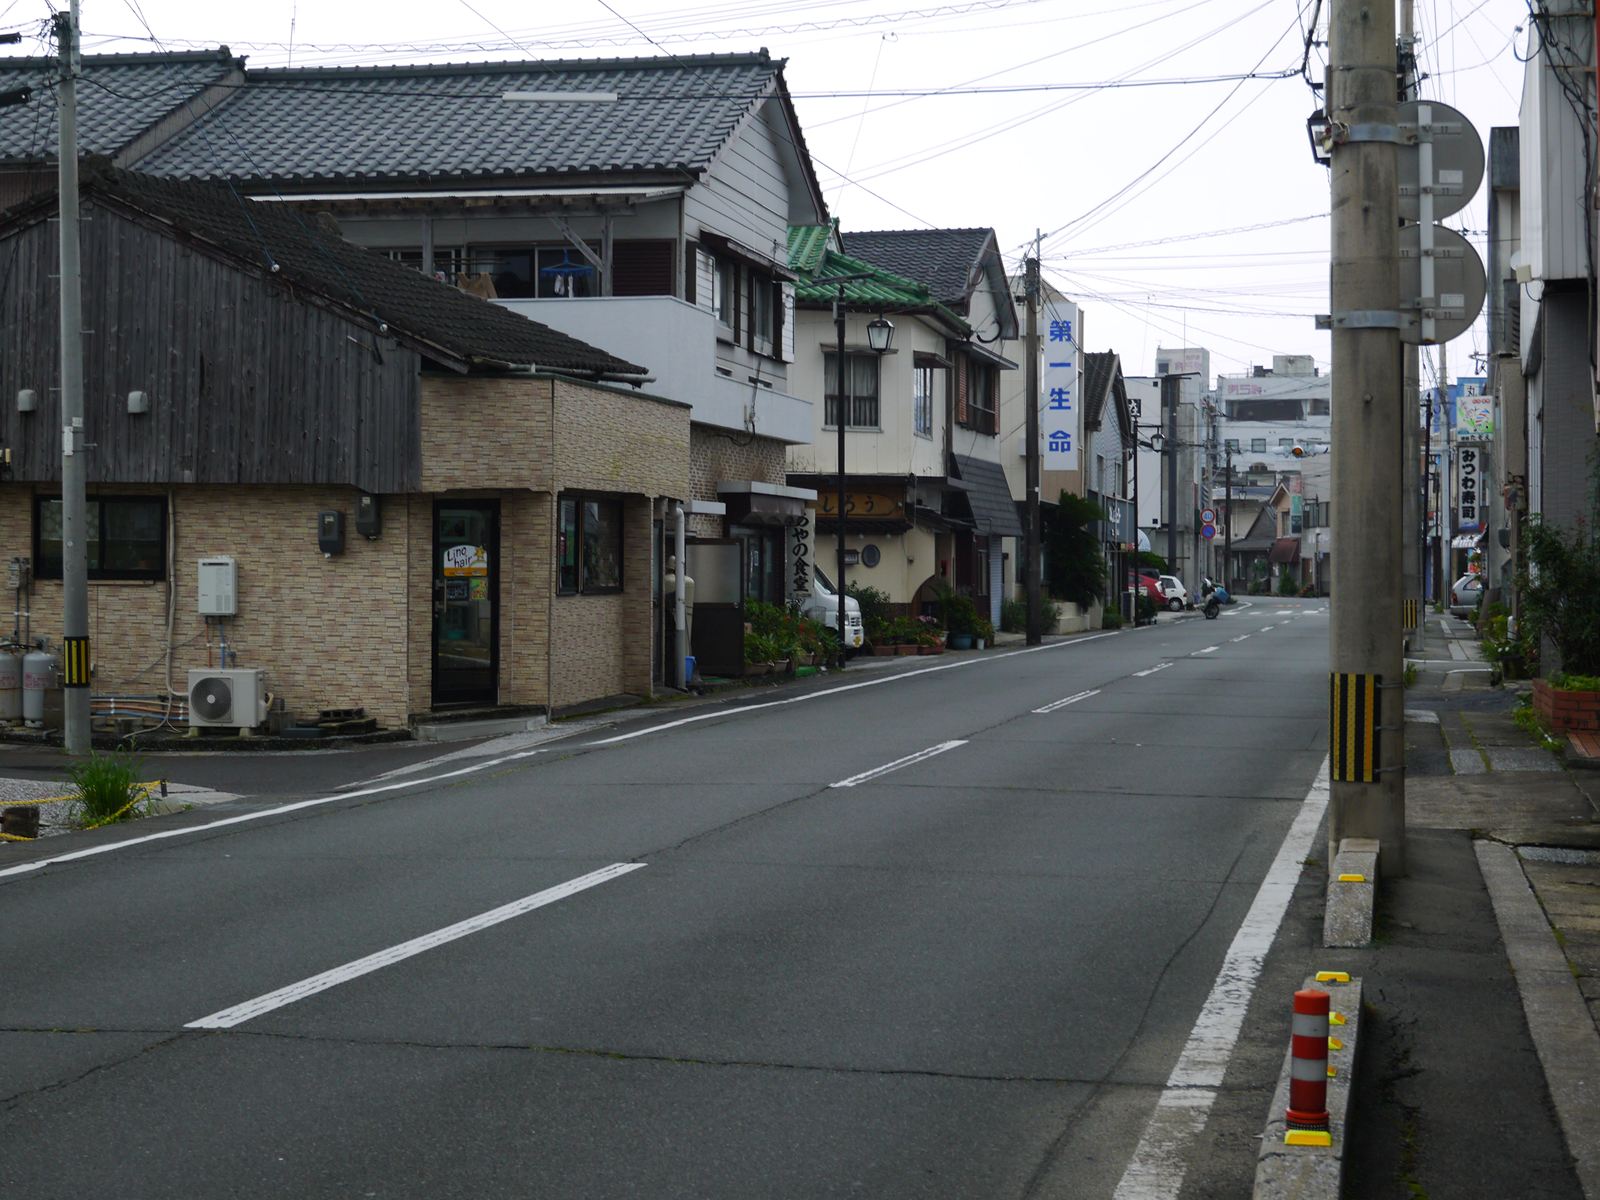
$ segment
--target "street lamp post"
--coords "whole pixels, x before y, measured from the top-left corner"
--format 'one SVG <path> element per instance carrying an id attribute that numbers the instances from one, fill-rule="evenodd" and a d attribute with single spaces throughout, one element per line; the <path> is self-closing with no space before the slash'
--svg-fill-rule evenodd
<path id="1" fill-rule="evenodd" d="M 843 665 L 847 634 L 845 573 L 846 539 L 845 519 L 847 498 L 846 475 L 846 432 L 850 402 L 846 348 L 846 283 L 863 275 L 851 275 L 811 281 L 818 283 L 832 282 L 838 285 L 835 313 L 837 348 L 836 361 L 837 395 L 836 427 L 837 511 L 836 549 L 837 553 L 837 629 L 841 652 L 840 664 Z M 880 357 L 890 350 L 894 326 L 880 315 L 867 325 L 868 345 Z"/>

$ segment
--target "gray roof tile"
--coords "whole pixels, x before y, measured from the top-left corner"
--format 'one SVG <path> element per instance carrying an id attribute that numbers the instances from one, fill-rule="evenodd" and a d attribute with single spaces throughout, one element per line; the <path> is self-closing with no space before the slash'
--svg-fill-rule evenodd
<path id="1" fill-rule="evenodd" d="M 941 302 L 963 311 L 978 278 L 977 271 L 985 249 L 995 235 L 989 228 L 871 231 L 842 234 L 845 252 L 902 276 L 925 284 Z"/>
<path id="2" fill-rule="evenodd" d="M 772 89 L 783 64 L 762 52 L 755 54 L 357 68 L 340 67 L 249 71 L 247 85 L 227 104 L 137 163 L 140 170 L 163 176 L 247 179 L 282 184 L 588 176 L 616 172 L 675 174 L 703 170 L 760 98 Z M 615 92 L 616 103 L 505 101 L 504 92 Z"/>
<path id="3" fill-rule="evenodd" d="M 207 88 L 243 65 L 224 48 L 214 51 L 166 54 L 84 56 L 77 91 L 79 110 L 79 147 L 82 154 L 114 154 L 166 115 L 181 109 Z M 60 67 L 55 58 L 0 57 L 0 92 L 32 87 L 35 95 L 27 105 L 0 110 L 0 162 L 54 160 L 57 142 L 57 110 L 54 91 Z"/>

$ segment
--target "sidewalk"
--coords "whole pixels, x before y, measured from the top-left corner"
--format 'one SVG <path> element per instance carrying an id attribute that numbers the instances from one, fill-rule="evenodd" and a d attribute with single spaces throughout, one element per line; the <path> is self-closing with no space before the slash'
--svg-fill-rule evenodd
<path id="1" fill-rule="evenodd" d="M 1518 685 L 1495 687 L 1468 623 L 1431 612 L 1407 659 L 1419 672 L 1405 699 L 1408 875 L 1381 882 L 1374 943 L 1364 950 L 1327 952 L 1364 977 L 1372 1012 L 1355 1102 L 1347 1194 L 1364 1196 L 1600 1197 L 1600 812 L 1594 801 L 1600 774 L 1571 770 L 1514 723 Z"/>

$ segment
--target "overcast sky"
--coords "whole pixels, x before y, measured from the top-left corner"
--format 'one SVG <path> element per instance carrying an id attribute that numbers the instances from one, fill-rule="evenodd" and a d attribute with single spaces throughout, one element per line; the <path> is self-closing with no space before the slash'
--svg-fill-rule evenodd
<path id="1" fill-rule="evenodd" d="M 1084 306 L 1086 349 L 1119 351 L 1128 374 L 1151 373 L 1157 345 L 1209 347 L 1214 372 L 1241 372 L 1277 353 L 1309 353 L 1327 367 L 1329 337 L 1313 329 L 1312 314 L 1327 311 L 1328 173 L 1311 158 L 1304 121 L 1319 103 L 1299 73 L 1313 11 L 1323 10 L 1314 41 L 1325 39 L 1326 5 L 1316 0 L 864 0 L 565 0 L 435 0 L 427 5 L 371 0 L 258 0 L 220 5 L 189 0 L 83 0 L 85 51 L 101 53 L 227 45 L 259 66 L 632 56 L 767 49 L 790 60 L 786 75 L 829 202 L 846 230 L 990 225 L 1011 261 L 1042 230 L 1045 277 Z M 1486 140 L 1491 126 L 1515 124 L 1521 88 L 1524 0 L 1415 0 L 1425 96 L 1460 107 Z M 48 0 L 0 0 L 0 26 L 23 31 L 22 53 L 42 54 Z M 1450 346 L 1451 375 L 1467 370 L 1486 339 L 1480 326 Z M 1483 247 L 1486 190 L 1451 223 Z M 1309 75 L 1320 81 L 1324 50 L 1312 46 Z M 1216 78 L 1289 72 L 1289 78 Z"/>

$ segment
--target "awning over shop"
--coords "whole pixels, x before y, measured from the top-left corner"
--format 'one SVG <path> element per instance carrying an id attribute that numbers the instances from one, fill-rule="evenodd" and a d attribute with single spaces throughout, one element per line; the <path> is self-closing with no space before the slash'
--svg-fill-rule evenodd
<path id="1" fill-rule="evenodd" d="M 1272 564 L 1291 564 L 1299 561 L 1301 556 L 1301 548 L 1300 539 L 1295 537 L 1276 538 L 1267 559 Z"/>
<path id="2" fill-rule="evenodd" d="M 724 506 L 729 523 L 749 526 L 762 525 L 790 526 L 803 523 L 806 517 L 806 503 L 817 498 L 813 489 L 770 484 L 760 481 L 718 481 L 717 490 Z"/>
<path id="3" fill-rule="evenodd" d="M 960 455 L 952 455 L 956 474 L 966 486 L 965 498 L 970 506 L 977 533 L 993 537 L 1022 537 L 1024 532 L 1003 470 L 998 463 Z"/>

